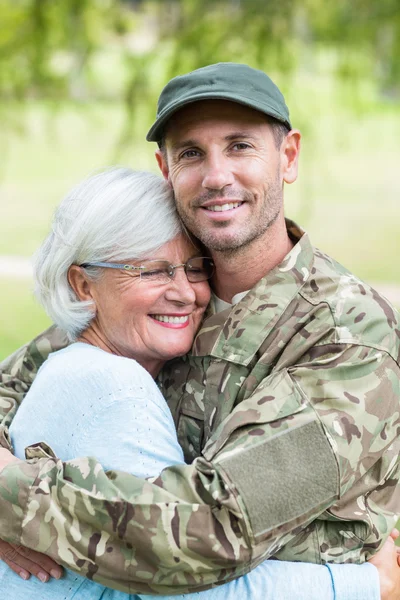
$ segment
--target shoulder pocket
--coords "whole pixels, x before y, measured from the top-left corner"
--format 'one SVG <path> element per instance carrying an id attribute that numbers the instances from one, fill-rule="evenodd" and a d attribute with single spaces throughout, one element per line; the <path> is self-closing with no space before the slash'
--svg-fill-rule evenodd
<path id="1" fill-rule="evenodd" d="M 285 428 L 289 426 L 289 417 L 308 408 L 308 402 L 286 370 L 281 370 L 264 379 L 255 389 L 250 397 L 238 404 L 232 412 L 221 423 L 206 445 L 203 454 L 209 461 L 218 452 L 219 452 L 236 431 L 248 426 L 270 423 L 273 429 L 278 430 L 281 425 Z"/>

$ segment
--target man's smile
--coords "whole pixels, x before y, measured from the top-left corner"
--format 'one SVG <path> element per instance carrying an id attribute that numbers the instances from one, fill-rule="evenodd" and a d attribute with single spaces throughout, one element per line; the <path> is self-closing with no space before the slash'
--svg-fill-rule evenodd
<path id="1" fill-rule="evenodd" d="M 224 212 L 232 210 L 237 208 L 243 204 L 243 202 L 229 202 L 221 205 L 219 204 L 215 204 L 208 206 L 201 207 L 208 211 L 217 212 Z"/>

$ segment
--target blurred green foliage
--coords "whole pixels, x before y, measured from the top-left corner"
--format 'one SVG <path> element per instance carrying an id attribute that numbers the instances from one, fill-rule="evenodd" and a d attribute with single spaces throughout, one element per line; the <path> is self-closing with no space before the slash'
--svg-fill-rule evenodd
<path id="1" fill-rule="evenodd" d="M 0 0 L 0 98 L 22 100 L 33 97 L 86 99 L 106 93 L 103 85 L 98 86 L 92 75 L 98 52 L 107 47 L 121 47 L 128 71 L 122 90 L 127 101 L 150 98 L 155 83 L 157 93 L 162 83 L 175 74 L 221 60 L 246 61 L 257 67 L 290 75 L 309 62 L 311 58 L 322 51 L 333 54 L 329 69 L 340 77 L 354 82 L 359 78 L 373 75 L 381 93 L 388 96 L 399 94 L 400 68 L 400 6 L 398 0 L 339 0 L 327 3 L 323 0 L 179 0 L 154 0 L 145 2 L 113 0 Z M 161 58 L 163 66 L 162 72 L 157 68 Z M 108 90 L 108 97 L 112 96 L 112 90 Z"/>
<path id="2" fill-rule="evenodd" d="M 23 130 L 24 120 L 14 110 L 16 103 L 25 105 L 34 99 L 45 99 L 54 111 L 63 100 L 84 103 L 96 101 L 124 101 L 125 119 L 118 137 L 117 151 L 129 144 L 140 119 L 150 122 L 153 116 L 156 99 L 163 84 L 173 76 L 218 61 L 246 62 L 275 76 L 290 104 L 293 81 L 300 72 L 334 77 L 340 101 L 358 115 L 382 103 L 400 103 L 400 5 L 398 0 L 340 0 L 328 3 L 323 0 L 149 0 L 0 0 L 0 114 L 3 118 L 3 136 L 8 128 Z M 298 124 L 305 130 L 313 127 L 307 107 L 302 103 L 303 111 L 298 110 Z M 366 96 L 364 87 L 366 79 L 370 85 Z"/>
<path id="3" fill-rule="evenodd" d="M 172 76 L 217 61 L 246 62 L 273 75 L 286 96 L 289 106 L 297 105 L 296 123 L 305 133 L 316 127 L 319 109 L 314 100 L 299 103 L 293 93 L 293 84 L 298 75 L 306 73 L 309 78 L 320 77 L 335 79 L 333 95 L 340 104 L 357 115 L 394 104 L 398 107 L 400 99 L 400 5 L 398 0 L 341 0 L 327 3 L 323 0 L 146 0 L 0 0 L 0 115 L 3 135 L 0 144 L 3 149 L 7 142 L 7 130 L 25 132 L 24 108 L 34 100 L 45 99 L 49 116 L 67 101 L 80 105 L 95 102 L 124 102 L 125 116 L 115 140 L 115 158 L 129 145 L 143 122 L 149 125 L 154 115 L 155 103 L 161 88 Z"/>
<path id="4" fill-rule="evenodd" d="M 324 0 L 149 0 L 0 0 L 0 115 L 3 135 L 0 146 L 7 143 L 7 130 L 24 132 L 25 125 L 23 108 L 34 100 L 45 99 L 49 116 L 67 101 L 80 105 L 95 101 L 125 103 L 125 117 L 116 138 L 115 158 L 131 142 L 142 122 L 150 123 L 154 115 L 156 99 L 164 83 L 175 75 L 217 61 L 246 62 L 273 75 L 286 96 L 289 106 L 297 105 L 296 123 L 305 132 L 316 126 L 319 110 L 315 105 L 297 101 L 293 94 L 293 83 L 299 74 L 305 73 L 310 77 L 334 78 L 333 97 L 355 115 L 400 103 L 400 4 L 398 0 L 340 0 L 328 3 Z"/>
<path id="5" fill-rule="evenodd" d="M 3 98 L 21 100 L 36 96 L 57 98 L 74 95 L 74 87 L 79 80 L 80 74 L 90 63 L 94 52 L 104 41 L 104 35 L 115 30 L 118 21 L 119 11 L 114 2 L 106 2 L 95 0 L 27 0 L 23 1 L 0 0 L 0 93 Z"/>

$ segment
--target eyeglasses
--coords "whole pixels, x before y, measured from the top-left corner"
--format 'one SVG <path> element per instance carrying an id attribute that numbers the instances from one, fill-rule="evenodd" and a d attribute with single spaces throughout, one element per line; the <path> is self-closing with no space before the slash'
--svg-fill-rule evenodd
<path id="1" fill-rule="evenodd" d="M 169 282 L 174 279 L 176 268 L 183 268 L 189 282 L 193 283 L 205 281 L 211 278 L 214 272 L 214 264 L 211 258 L 207 257 L 197 257 L 189 259 L 186 263 L 172 265 L 168 261 L 162 260 L 147 261 L 139 266 L 135 266 L 127 264 L 120 264 L 104 262 L 91 262 L 83 263 L 79 266 L 83 268 L 93 267 L 97 267 L 117 269 L 125 271 L 134 277 L 140 277 L 140 280 L 152 283 L 164 284 Z"/>

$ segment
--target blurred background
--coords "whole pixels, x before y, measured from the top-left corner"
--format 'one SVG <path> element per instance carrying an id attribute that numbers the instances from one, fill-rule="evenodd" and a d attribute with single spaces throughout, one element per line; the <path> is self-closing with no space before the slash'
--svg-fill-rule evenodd
<path id="1" fill-rule="evenodd" d="M 145 134 L 155 115 L 157 98 L 164 84 L 173 76 L 218 61 L 243 62 L 266 71 L 284 92 L 294 125 L 304 133 L 299 181 L 286 189 L 286 213 L 308 230 L 314 243 L 384 293 L 396 306 L 400 307 L 399 163 L 400 115 L 400 6 L 398 0 L 273 0 L 0 0 L 0 300 L 0 360 L 45 328 L 50 322 L 32 296 L 30 257 L 48 231 L 53 209 L 70 187 L 94 169 L 115 163 L 156 171 L 153 144 L 145 143 Z"/>

